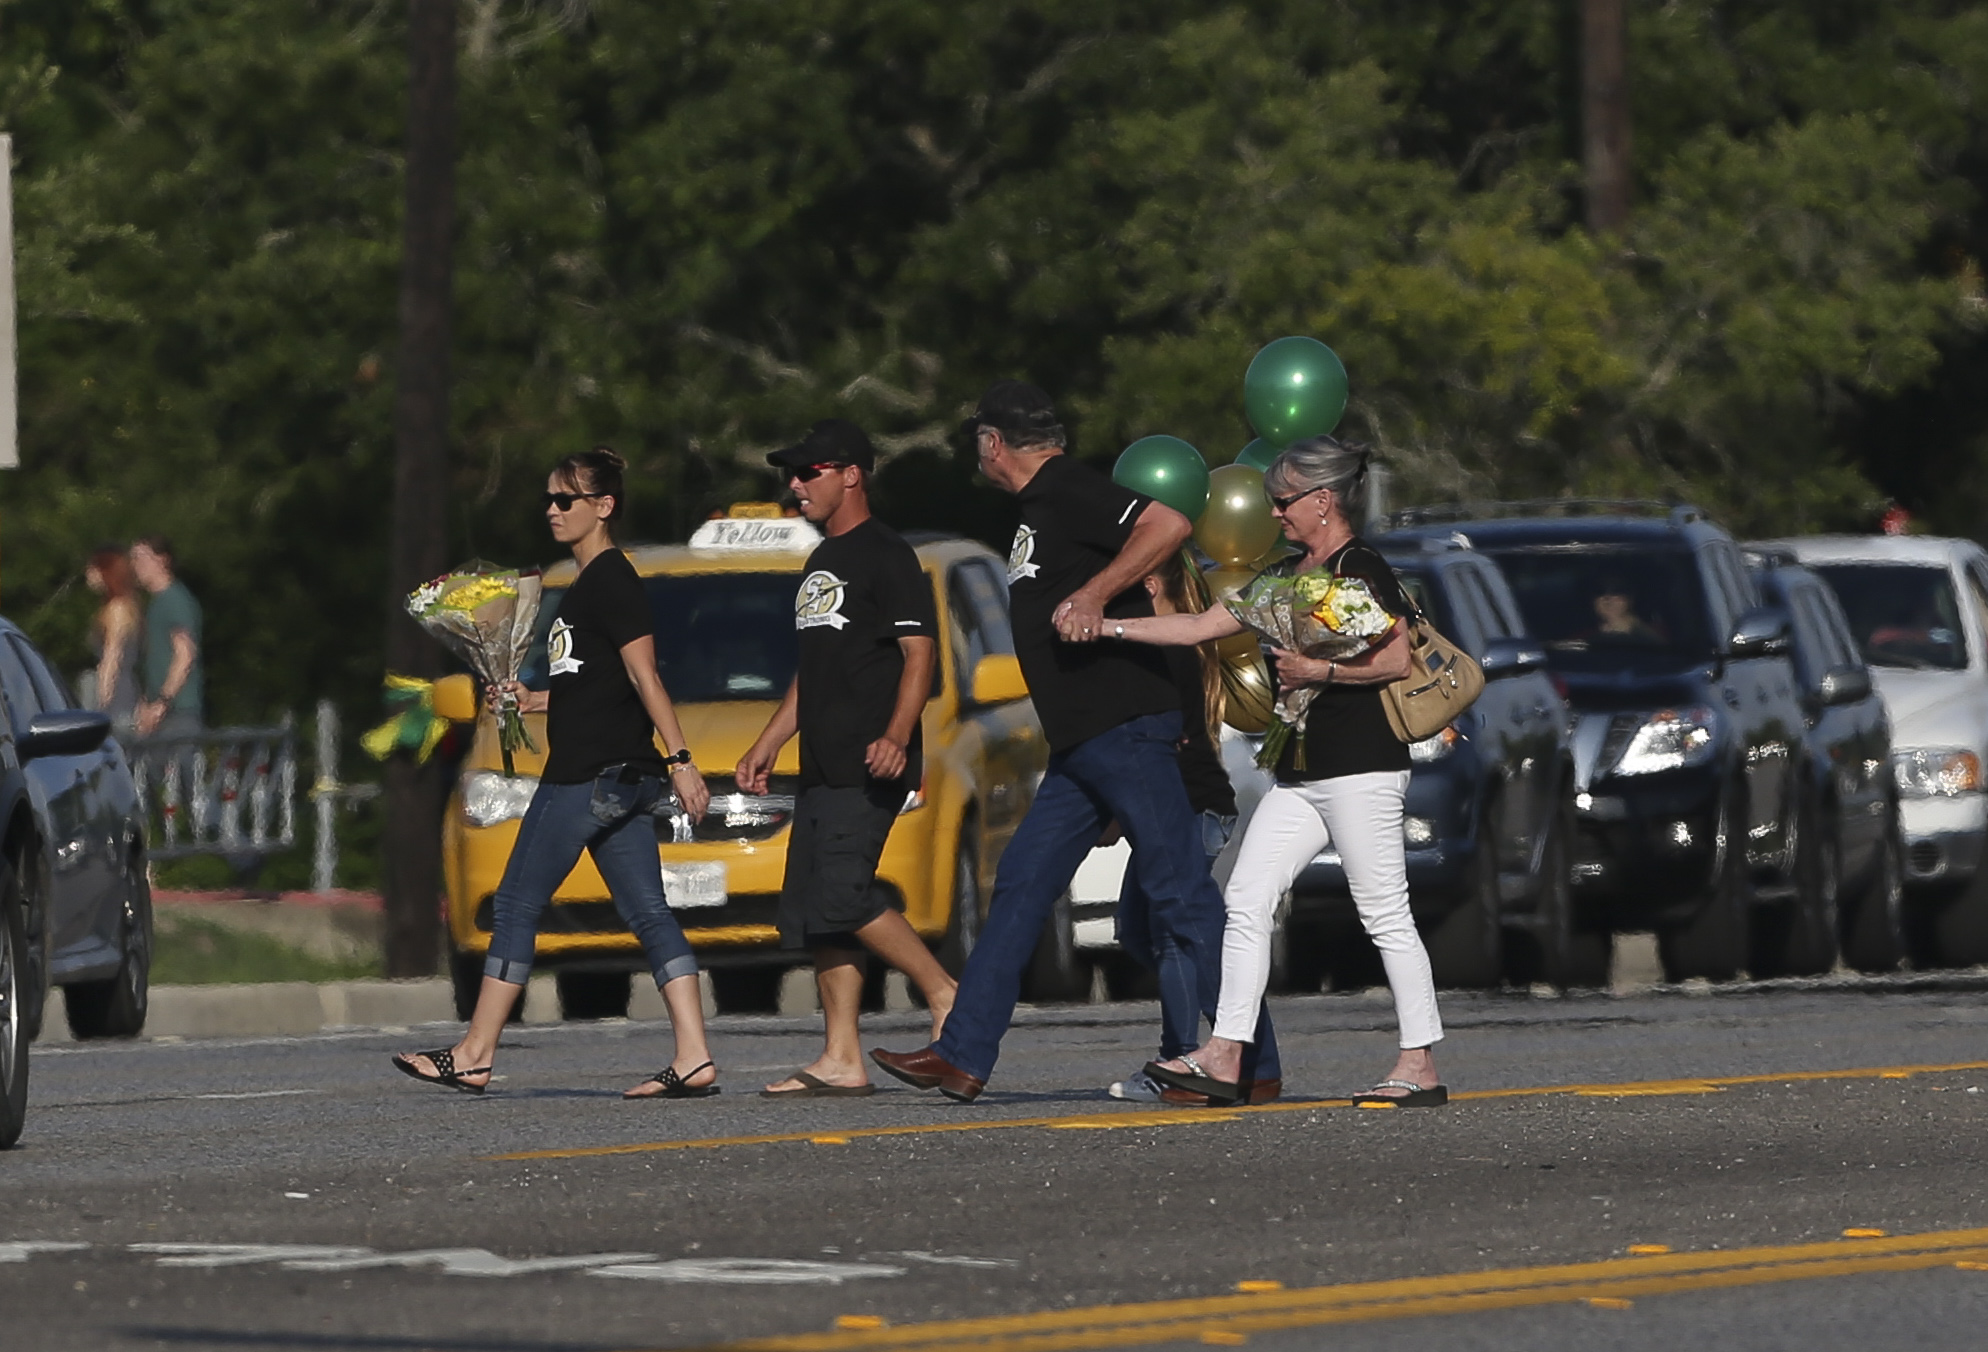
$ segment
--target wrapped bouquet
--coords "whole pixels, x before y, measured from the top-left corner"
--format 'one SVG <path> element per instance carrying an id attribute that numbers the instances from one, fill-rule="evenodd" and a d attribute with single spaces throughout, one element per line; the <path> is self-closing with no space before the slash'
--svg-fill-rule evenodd
<path id="1" fill-rule="evenodd" d="M 1245 626 L 1277 647 L 1315 659 L 1346 659 L 1363 653 L 1392 627 L 1396 618 L 1378 603 L 1366 582 L 1320 569 L 1290 577 L 1260 576 L 1227 605 Z M 1308 687 L 1281 694 L 1272 709 L 1273 717 L 1258 756 L 1258 765 L 1273 768 L 1292 736 L 1299 736 L 1296 767 L 1304 768 L 1303 732 L 1316 689 Z"/>
<path id="2" fill-rule="evenodd" d="M 407 613 L 467 663 L 487 684 L 515 681 L 531 644 L 542 593 L 541 577 L 537 570 L 506 570 L 476 561 L 416 589 L 406 600 Z M 520 748 L 536 751 L 515 701 L 506 698 L 498 710 L 499 741 L 506 776 L 515 775 L 513 755 Z"/>

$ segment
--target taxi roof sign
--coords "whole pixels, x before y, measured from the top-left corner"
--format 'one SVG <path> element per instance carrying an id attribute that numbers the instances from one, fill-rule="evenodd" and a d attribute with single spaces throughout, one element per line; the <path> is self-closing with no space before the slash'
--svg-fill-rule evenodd
<path id="1" fill-rule="evenodd" d="M 687 543 L 693 548 L 738 551 L 783 552 L 804 552 L 812 550 L 822 539 L 820 532 L 802 517 L 748 518 L 734 516 L 709 520 L 698 526 Z"/>

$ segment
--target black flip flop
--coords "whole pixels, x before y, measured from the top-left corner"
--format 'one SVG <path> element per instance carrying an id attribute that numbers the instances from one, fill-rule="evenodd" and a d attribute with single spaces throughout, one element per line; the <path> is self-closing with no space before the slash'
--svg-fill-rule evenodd
<path id="1" fill-rule="evenodd" d="M 838 1086 L 829 1084 L 804 1071 L 795 1071 L 788 1078 L 800 1082 L 801 1088 L 789 1090 L 761 1089 L 759 1097 L 770 1099 L 826 1097 L 866 1097 L 875 1094 L 875 1087 L 867 1083 L 861 1086 Z"/>
<path id="2" fill-rule="evenodd" d="M 688 1076 L 681 1076 L 671 1067 L 666 1067 L 642 1083 L 655 1082 L 662 1086 L 662 1093 L 650 1095 L 634 1095 L 624 1094 L 624 1098 L 635 1099 L 688 1099 L 715 1096 L 721 1092 L 720 1087 L 716 1082 L 702 1086 L 692 1086 L 686 1083 Z M 693 1076 L 714 1065 L 708 1061 L 694 1068 L 688 1075 Z"/>
<path id="3" fill-rule="evenodd" d="M 1431 1107 L 1448 1105 L 1447 1088 L 1441 1084 L 1425 1088 L 1403 1080 L 1390 1079 L 1380 1082 L 1364 1093 L 1352 1096 L 1351 1101 L 1355 1106 L 1386 1105 L 1401 1107 Z M 1374 1091 L 1393 1088 L 1408 1091 L 1400 1095 L 1383 1094 Z"/>
<path id="4" fill-rule="evenodd" d="M 1169 1069 L 1157 1062 L 1147 1062 L 1143 1072 L 1160 1083 L 1174 1088 L 1204 1095 L 1210 1100 L 1210 1106 L 1222 1106 L 1241 1102 L 1245 1092 L 1241 1083 L 1220 1081 L 1209 1076 L 1193 1057 L 1184 1055 L 1176 1059 L 1192 1069 L 1190 1074 Z"/>
<path id="5" fill-rule="evenodd" d="M 393 1065 L 405 1074 L 423 1082 L 453 1088 L 461 1092 L 477 1095 L 485 1094 L 487 1084 L 468 1084 L 461 1078 L 467 1075 L 490 1074 L 491 1066 L 459 1071 L 455 1067 L 452 1049 L 439 1049 L 414 1054 L 428 1058 L 438 1073 L 433 1075 L 424 1073 L 407 1057 L 396 1053 L 392 1058 Z"/>

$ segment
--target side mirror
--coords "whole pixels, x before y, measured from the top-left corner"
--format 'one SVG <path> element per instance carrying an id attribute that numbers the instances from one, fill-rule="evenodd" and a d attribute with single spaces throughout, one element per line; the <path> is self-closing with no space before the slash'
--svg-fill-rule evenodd
<path id="1" fill-rule="evenodd" d="M 1529 639 L 1502 638 L 1489 641 L 1479 659 L 1480 668 L 1488 680 L 1536 671 L 1544 668 L 1547 662 L 1547 653 L 1536 641 Z"/>
<path id="2" fill-rule="evenodd" d="M 475 682 L 471 676 L 459 673 L 443 677 L 433 683 L 432 704 L 437 717 L 455 723 L 474 723 L 481 712 Z"/>
<path id="3" fill-rule="evenodd" d="M 1824 706 L 1855 704 L 1871 696 L 1873 686 L 1868 670 L 1860 666 L 1842 666 L 1831 670 L 1822 676 L 1816 694 Z"/>
<path id="4" fill-rule="evenodd" d="M 1728 656 L 1737 659 L 1780 655 L 1788 652 L 1790 645 L 1790 619 L 1786 611 L 1773 607 L 1758 607 L 1746 612 L 1740 619 L 1728 643 Z"/>
<path id="5" fill-rule="evenodd" d="M 67 710 L 39 715 L 31 719 L 27 732 L 16 740 L 16 754 L 22 762 L 44 757 L 82 755 L 96 751 L 105 741 L 111 730 L 111 718 L 101 711 Z"/>
<path id="6" fill-rule="evenodd" d="M 1029 690 L 1017 658 L 1011 655 L 995 654 L 983 657 L 973 671 L 969 691 L 970 700 L 975 704 L 990 705 L 1011 702 L 1028 697 Z"/>

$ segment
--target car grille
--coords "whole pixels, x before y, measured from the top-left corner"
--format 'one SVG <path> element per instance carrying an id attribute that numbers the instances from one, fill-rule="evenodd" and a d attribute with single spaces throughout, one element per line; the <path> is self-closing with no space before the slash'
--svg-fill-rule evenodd
<path id="1" fill-rule="evenodd" d="M 747 926 L 774 926 L 777 922 L 778 894 L 744 894 L 731 897 L 724 906 L 695 908 L 673 912 L 685 930 Z M 627 934 L 629 930 L 612 901 L 582 901 L 578 902 L 556 902 L 546 908 L 539 925 L 539 933 L 548 935 Z M 487 897 L 479 904 L 474 921 L 478 930 L 489 934 L 494 928 L 494 898 Z"/>
<path id="2" fill-rule="evenodd" d="M 1920 841 L 1912 843 L 1908 851 L 1908 870 L 1912 876 L 1921 878 L 1935 875 L 1942 871 L 1944 862 L 1940 846 L 1934 841 Z"/>
<path id="3" fill-rule="evenodd" d="M 694 843 L 754 842 L 769 839 L 786 829 L 792 820 L 799 783 L 797 776 L 771 776 L 766 795 L 753 795 L 740 792 L 733 776 L 707 775 L 706 782 L 712 797 L 703 818 L 692 826 L 689 842 L 683 840 L 677 830 L 678 817 L 659 809 L 654 820 L 658 840 L 663 843 Z"/>

